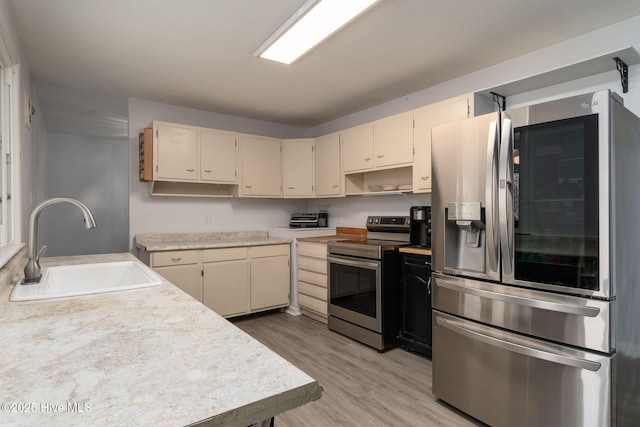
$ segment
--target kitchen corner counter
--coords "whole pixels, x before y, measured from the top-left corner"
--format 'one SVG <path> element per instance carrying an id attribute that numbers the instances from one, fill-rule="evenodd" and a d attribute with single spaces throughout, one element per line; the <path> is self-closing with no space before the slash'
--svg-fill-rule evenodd
<path id="1" fill-rule="evenodd" d="M 2 401 L 2 422 L 9 425 L 92 426 L 175 426 L 205 424 L 209 426 L 246 426 L 320 398 L 323 390 L 316 381 L 215 313 L 166 281 L 162 285 L 140 289 L 66 298 L 24 302 L 9 302 L 5 296 L 0 303 L 0 327 L 3 345 L 0 351 L 0 397 Z M 42 259 L 42 267 L 69 264 L 135 260 L 130 253 Z"/>
<path id="2" fill-rule="evenodd" d="M 269 238 L 267 231 L 253 231 L 249 232 L 229 232 L 213 233 L 191 234 L 169 234 L 147 235 L 139 235 L 135 237 L 136 247 L 148 252 L 182 250 L 222 248 L 249 246 L 255 246 L 285 244 L 290 244 L 292 240 L 279 238 Z"/>

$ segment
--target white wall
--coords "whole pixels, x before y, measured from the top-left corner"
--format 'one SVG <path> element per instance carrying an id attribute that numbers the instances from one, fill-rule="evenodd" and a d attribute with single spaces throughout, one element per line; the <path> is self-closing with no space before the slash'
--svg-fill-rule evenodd
<path id="1" fill-rule="evenodd" d="M 575 64 L 632 46 L 640 51 L 640 16 L 627 20 L 449 81 L 340 118 L 310 129 L 291 128 L 229 116 L 130 99 L 130 132 L 131 154 L 135 153 L 137 132 L 154 119 L 260 134 L 283 138 L 312 137 L 323 135 L 463 94 L 480 91 Z M 363 227 L 367 214 L 408 215 L 410 205 L 430 205 L 430 195 L 363 197 L 310 200 L 304 203 L 286 200 L 257 200 L 235 199 L 231 200 L 151 199 L 146 194 L 146 186 L 132 180 L 131 189 L 131 235 L 147 232 L 189 232 L 256 229 L 266 225 L 283 225 L 290 211 L 301 210 L 317 211 L 319 205 L 328 205 L 331 226 Z M 611 71 L 550 87 L 507 97 L 508 108 L 600 89 L 610 89 L 622 95 L 628 108 L 640 116 L 640 65 L 629 64 L 629 93 L 622 94 L 619 75 L 612 60 Z M 214 215 L 214 225 L 203 226 L 203 217 L 208 214 Z M 131 176 L 136 177 L 135 163 L 131 161 Z M 242 222 L 253 221 L 253 227 Z"/>
<path id="2" fill-rule="evenodd" d="M 291 213 L 305 211 L 307 200 L 277 199 L 211 198 L 151 197 L 147 183 L 138 182 L 138 133 L 144 128 L 149 126 L 153 120 L 158 120 L 282 138 L 300 137 L 306 135 L 306 129 L 248 119 L 130 98 L 129 102 L 130 184 L 129 214 L 130 232 L 130 243 L 133 244 L 133 238 L 139 234 L 174 233 L 203 233 L 212 232 L 265 230 L 270 226 L 287 226 Z M 211 224 L 205 224 L 205 219 L 208 215 L 212 218 Z"/>
<path id="3" fill-rule="evenodd" d="M 579 63 L 630 47 L 634 47 L 636 52 L 640 51 L 640 15 L 624 21 L 495 65 L 446 82 L 328 122 L 309 130 L 310 136 L 315 137 L 344 129 L 384 117 L 467 93 L 482 91 L 491 88 Z M 507 98 L 507 107 L 513 107 L 580 92 L 586 92 L 593 89 L 608 88 L 622 95 L 619 76 L 615 66 L 615 61 L 611 61 L 611 71 L 604 74 L 583 79 L 543 90 L 539 90 Z M 629 93 L 624 94 L 625 105 L 636 114 L 640 116 L 640 65 L 630 65 L 629 70 L 630 88 Z"/>
<path id="4" fill-rule="evenodd" d="M 128 189 L 128 162 L 129 148 L 127 139 L 84 136 L 64 133 L 48 132 L 44 153 L 46 160 L 43 171 L 43 198 L 64 197 L 76 198 L 86 204 L 92 212 L 97 222 L 97 228 L 90 230 L 85 229 L 81 212 L 78 208 L 69 204 L 61 204 L 48 207 L 40 216 L 39 241 L 49 246 L 46 256 L 65 256 L 98 253 L 113 253 L 129 251 L 128 240 L 129 234 Z"/>

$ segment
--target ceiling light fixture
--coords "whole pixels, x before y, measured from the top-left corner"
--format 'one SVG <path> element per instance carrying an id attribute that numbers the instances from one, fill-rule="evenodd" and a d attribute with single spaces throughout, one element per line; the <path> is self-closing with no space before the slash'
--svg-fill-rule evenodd
<path id="1" fill-rule="evenodd" d="M 254 52 L 254 56 L 263 58 L 287 64 L 291 63 L 345 25 L 352 21 L 380 0 L 309 0 L 301 7 L 272 35 Z"/>

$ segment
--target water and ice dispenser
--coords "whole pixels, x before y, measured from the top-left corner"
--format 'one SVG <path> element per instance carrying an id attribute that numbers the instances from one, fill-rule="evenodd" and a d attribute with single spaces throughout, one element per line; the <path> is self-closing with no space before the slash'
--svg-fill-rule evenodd
<path id="1" fill-rule="evenodd" d="M 480 202 L 454 202 L 447 204 L 445 211 L 446 217 L 444 233 L 445 247 L 445 269 L 460 271 L 471 271 L 481 273 L 485 272 L 486 254 L 485 211 Z"/>

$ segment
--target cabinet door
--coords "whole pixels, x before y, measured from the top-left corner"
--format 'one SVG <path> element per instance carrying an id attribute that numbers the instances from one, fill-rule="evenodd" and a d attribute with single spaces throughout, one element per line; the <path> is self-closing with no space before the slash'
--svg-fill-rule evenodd
<path id="1" fill-rule="evenodd" d="M 384 167 L 406 165 L 411 165 L 413 161 L 414 134 L 413 123 L 413 112 L 397 115 L 374 122 L 373 126 L 374 138 L 374 167 Z"/>
<path id="2" fill-rule="evenodd" d="M 198 181 L 198 131 L 194 129 L 162 124 L 157 126 L 157 152 L 156 179 L 161 180 L 192 181 Z"/>
<path id="3" fill-rule="evenodd" d="M 447 101 L 415 111 L 414 115 L 415 119 L 415 130 L 414 130 L 416 154 L 413 169 L 413 193 L 426 192 L 431 192 L 432 188 L 431 161 L 431 128 L 440 125 L 466 119 L 468 115 L 468 101 L 466 97 L 452 101 Z"/>
<path id="4" fill-rule="evenodd" d="M 282 197 L 282 183 L 281 140 L 277 139 L 257 136 L 241 135 L 242 157 L 242 182 L 240 196 Z"/>
<path id="5" fill-rule="evenodd" d="M 284 193 L 285 197 L 313 197 L 314 168 L 314 139 L 292 139 L 292 140 L 283 140 L 284 185 Z"/>
<path id="6" fill-rule="evenodd" d="M 343 168 L 345 173 L 373 169 L 374 164 L 373 159 L 373 125 L 365 125 L 360 127 L 352 128 L 340 133 L 342 145 L 342 150 Z"/>
<path id="7" fill-rule="evenodd" d="M 197 300 L 202 301 L 199 283 L 200 270 L 197 264 L 193 264 L 189 265 L 181 265 L 161 267 L 155 267 L 154 270 L 168 281 L 182 290 Z"/>
<path id="8" fill-rule="evenodd" d="M 251 311 L 269 308 L 288 306 L 289 302 L 290 273 L 289 260 L 289 256 L 277 256 L 273 257 L 268 257 L 251 259 Z"/>
<path id="9" fill-rule="evenodd" d="M 341 169 L 340 146 L 340 137 L 338 133 L 316 138 L 315 143 L 314 169 L 315 175 L 315 195 L 324 197 L 327 196 L 338 196 L 342 195 L 342 183 L 343 179 Z"/>
<path id="10" fill-rule="evenodd" d="M 248 260 L 240 260 L 206 263 L 204 264 L 203 303 L 205 305 L 220 315 L 225 317 L 244 314 L 248 312 L 249 308 L 249 275 Z"/>
<path id="11" fill-rule="evenodd" d="M 237 174 L 236 170 L 237 160 L 237 137 L 236 133 L 213 130 L 200 130 L 200 179 L 207 182 L 210 181 L 224 183 L 237 183 Z"/>

